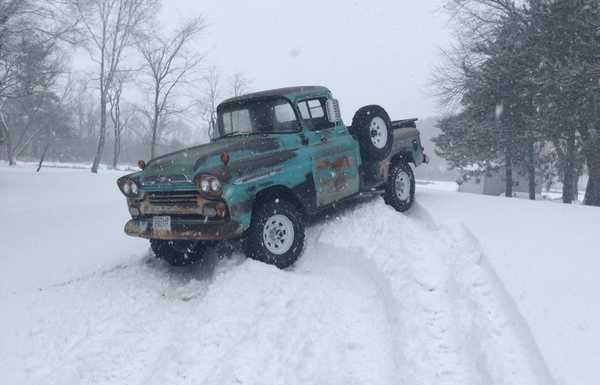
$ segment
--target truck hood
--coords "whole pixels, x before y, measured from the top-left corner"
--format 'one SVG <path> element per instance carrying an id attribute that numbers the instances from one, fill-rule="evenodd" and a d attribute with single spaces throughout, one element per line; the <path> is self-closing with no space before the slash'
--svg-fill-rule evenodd
<path id="1" fill-rule="evenodd" d="M 272 137 L 262 136 L 242 136 L 222 139 L 211 143 L 185 149 L 156 158 L 149 162 L 143 172 L 142 183 L 147 184 L 177 182 L 191 182 L 195 176 L 201 173 L 210 173 L 226 179 L 243 172 L 241 165 L 246 165 L 245 169 L 255 164 L 255 160 L 264 157 L 272 157 L 280 151 L 280 141 Z M 221 153 L 228 153 L 230 160 L 229 166 L 225 167 L 220 159 Z"/>

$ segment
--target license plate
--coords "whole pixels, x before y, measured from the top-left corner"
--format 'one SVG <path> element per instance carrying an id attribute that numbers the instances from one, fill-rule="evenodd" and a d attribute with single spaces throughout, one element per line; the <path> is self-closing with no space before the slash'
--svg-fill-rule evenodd
<path id="1" fill-rule="evenodd" d="M 154 216 L 153 219 L 153 230 L 156 231 L 171 231 L 171 217 L 169 216 Z"/>

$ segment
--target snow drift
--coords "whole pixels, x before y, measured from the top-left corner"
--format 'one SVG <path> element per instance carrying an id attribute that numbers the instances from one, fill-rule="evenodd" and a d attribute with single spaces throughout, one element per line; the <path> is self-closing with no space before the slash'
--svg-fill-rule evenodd
<path id="1" fill-rule="evenodd" d="M 11 233 L 4 222 L 0 231 L 11 255 L 1 256 L 8 267 L 2 271 L 0 302 L 4 316 L 0 320 L 0 370 L 7 384 L 227 384 L 296 384 L 317 383 L 340 384 L 550 384 L 554 383 L 526 325 L 489 265 L 475 237 L 463 226 L 438 223 L 427 209 L 418 204 L 407 216 L 398 214 L 378 199 L 358 204 L 319 219 L 308 231 L 306 252 L 294 268 L 284 271 L 244 258 L 234 245 L 213 250 L 202 264 L 191 268 L 172 268 L 152 256 L 145 242 L 126 238 L 117 222 L 127 213 L 110 174 L 92 178 L 75 171 L 38 176 L 48 200 L 23 203 L 33 195 L 25 191 L 13 200 Z M 1 187 L 4 193 L 18 188 L 29 189 L 27 180 L 17 171 L 5 174 L 15 182 Z M 97 182 L 95 190 L 65 187 Z M 54 204 L 54 200 L 72 203 L 74 208 Z M 26 231 L 33 222 L 38 236 Z M 65 225 L 60 219 L 67 217 L 72 225 Z"/>

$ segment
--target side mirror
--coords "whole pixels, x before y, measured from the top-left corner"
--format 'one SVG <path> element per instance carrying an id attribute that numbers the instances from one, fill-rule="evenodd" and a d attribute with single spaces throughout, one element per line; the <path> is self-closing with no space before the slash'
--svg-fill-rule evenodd
<path id="1" fill-rule="evenodd" d="M 326 107 L 328 119 L 330 123 L 336 123 L 340 121 L 341 121 L 341 115 L 339 105 L 339 103 L 337 99 L 328 99 L 326 103 Z"/>

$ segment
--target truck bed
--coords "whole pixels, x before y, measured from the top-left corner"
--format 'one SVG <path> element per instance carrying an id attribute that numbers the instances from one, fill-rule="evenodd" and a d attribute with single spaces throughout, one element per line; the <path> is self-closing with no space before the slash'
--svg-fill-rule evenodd
<path id="1" fill-rule="evenodd" d="M 408 119 L 392 121 L 392 125 L 393 129 L 408 128 L 416 128 L 416 123 L 418 120 L 418 118 L 414 118 L 412 119 Z"/>

